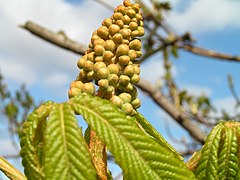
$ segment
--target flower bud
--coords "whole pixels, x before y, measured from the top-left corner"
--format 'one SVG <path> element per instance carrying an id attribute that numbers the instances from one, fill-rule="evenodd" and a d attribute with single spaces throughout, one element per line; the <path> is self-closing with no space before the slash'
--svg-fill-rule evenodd
<path id="1" fill-rule="evenodd" d="M 99 88 L 103 89 L 107 89 L 107 88 L 109 85 L 109 83 L 107 79 L 102 79 L 98 81 L 98 84 Z"/>
<path id="2" fill-rule="evenodd" d="M 144 28 L 140 26 L 136 29 L 138 30 L 138 36 L 140 36 L 140 37 L 144 35 L 145 31 L 144 33 Z"/>
<path id="3" fill-rule="evenodd" d="M 94 62 L 95 55 L 94 57 L 94 52 L 90 52 L 92 53 L 87 54 L 87 59 L 90 61 Z"/>
<path id="4" fill-rule="evenodd" d="M 127 65 L 124 70 L 124 74 L 130 77 L 132 77 L 134 74 L 135 70 L 134 65 Z"/>
<path id="5" fill-rule="evenodd" d="M 93 62 L 92 62 L 88 60 L 86 61 L 85 62 L 83 66 L 83 69 L 86 71 L 92 71 L 93 69 L 93 64 L 94 66 Z"/>
<path id="6" fill-rule="evenodd" d="M 135 74 L 139 75 L 140 73 L 140 68 L 138 67 L 139 66 L 134 64 L 134 74 Z"/>
<path id="7" fill-rule="evenodd" d="M 113 42 L 117 44 L 121 44 L 123 39 L 122 35 L 120 33 L 116 33 L 112 38 Z"/>
<path id="8" fill-rule="evenodd" d="M 134 88 L 128 93 L 131 95 L 132 99 L 136 99 L 138 95 L 137 88 L 136 87 L 132 87 Z"/>
<path id="9" fill-rule="evenodd" d="M 126 55 L 122 55 L 124 56 L 120 56 L 119 59 L 119 64 L 123 65 L 127 65 L 130 61 L 130 57 Z"/>
<path id="10" fill-rule="evenodd" d="M 111 102 L 119 108 L 122 108 L 122 104 L 123 104 L 122 100 L 117 96 L 113 96 L 110 100 Z"/>
<path id="11" fill-rule="evenodd" d="M 97 79 L 107 79 L 109 74 L 109 72 L 107 68 L 102 68 L 98 70 L 97 75 Z"/>
<path id="12" fill-rule="evenodd" d="M 124 85 L 128 85 L 129 81 L 130 83 L 130 78 L 129 77 L 125 75 L 121 75 L 119 79 L 119 84 Z"/>
<path id="13" fill-rule="evenodd" d="M 125 92 L 131 92 L 133 89 L 133 85 L 131 83 L 127 83 L 129 84 L 124 88 Z"/>
<path id="14" fill-rule="evenodd" d="M 116 74 L 117 75 L 119 71 L 119 67 L 115 64 L 111 64 L 107 66 L 108 70 L 109 70 L 110 74 Z"/>
<path id="15" fill-rule="evenodd" d="M 101 56 L 96 56 L 95 58 L 95 62 L 103 62 L 103 57 Z"/>
<path id="16" fill-rule="evenodd" d="M 123 14 L 119 12 L 115 12 L 113 15 L 113 18 L 116 22 L 118 20 L 122 20 L 123 16 Z"/>
<path id="17" fill-rule="evenodd" d="M 110 24 L 109 30 L 109 34 L 112 36 L 119 32 L 120 29 L 119 26 L 118 26 L 114 24 L 112 24 L 111 26 Z"/>
<path id="18" fill-rule="evenodd" d="M 123 19 L 124 24 L 128 25 L 131 21 L 130 17 L 128 15 L 124 15 L 122 21 Z"/>
<path id="19" fill-rule="evenodd" d="M 130 22 L 129 27 L 132 31 L 137 29 L 138 28 L 138 24 L 135 22 Z"/>
<path id="20" fill-rule="evenodd" d="M 129 51 L 129 49 L 128 45 L 124 44 L 120 44 L 118 47 L 116 52 L 117 56 L 127 55 Z"/>
<path id="21" fill-rule="evenodd" d="M 131 104 L 130 103 L 126 103 L 122 105 L 122 109 L 125 114 L 128 115 L 132 114 L 133 110 L 133 108 Z"/>
<path id="22" fill-rule="evenodd" d="M 114 52 L 116 48 L 115 43 L 111 40 L 107 40 L 106 42 L 105 40 L 104 46 L 105 50 L 109 51 Z"/>
<path id="23" fill-rule="evenodd" d="M 100 56 L 102 56 L 105 50 L 103 46 L 101 45 L 96 45 L 94 48 L 95 55 Z"/>
<path id="24" fill-rule="evenodd" d="M 124 24 L 122 20 L 117 20 L 116 22 L 116 26 L 117 25 L 121 28 L 123 28 Z"/>
<path id="25" fill-rule="evenodd" d="M 136 13 L 133 9 L 129 9 L 127 12 L 127 14 L 130 18 L 134 18 L 136 14 Z"/>
<path id="26" fill-rule="evenodd" d="M 114 54 L 110 51 L 105 51 L 103 54 L 103 61 L 106 62 L 104 61 L 108 62 L 113 58 Z"/>
<path id="27" fill-rule="evenodd" d="M 140 10 L 140 5 L 138 4 L 132 4 L 131 6 L 134 11 L 135 9 L 135 12 L 139 12 Z"/>
<path id="28" fill-rule="evenodd" d="M 137 54 L 135 50 L 130 49 L 128 55 L 131 61 L 135 60 L 137 58 Z"/>
<path id="29" fill-rule="evenodd" d="M 68 95 L 70 99 L 71 98 L 77 95 L 81 94 L 81 89 L 74 87 L 70 88 L 70 90 L 68 91 Z"/>
<path id="30" fill-rule="evenodd" d="M 79 59 L 77 63 L 77 65 L 79 69 L 83 68 L 86 61 L 86 58 L 83 58 L 83 57 Z"/>
<path id="31" fill-rule="evenodd" d="M 140 58 L 142 56 L 142 52 L 140 51 L 136 51 L 137 54 L 137 58 Z"/>
<path id="32" fill-rule="evenodd" d="M 129 39 L 131 35 L 131 31 L 128 29 L 122 29 L 118 32 L 121 34 L 123 38 L 128 40 Z"/>
<path id="33" fill-rule="evenodd" d="M 82 92 L 86 92 L 88 94 L 93 94 L 91 95 L 95 94 L 95 85 L 94 87 L 93 83 L 89 82 L 90 83 L 84 83 L 82 87 Z"/>
<path id="34" fill-rule="evenodd" d="M 118 96 L 122 101 L 124 103 L 130 103 L 132 99 L 131 95 L 128 93 L 122 93 Z"/>
<path id="35" fill-rule="evenodd" d="M 131 80 L 130 80 L 132 84 L 137 84 L 139 81 L 140 80 L 140 76 L 136 74 L 134 74 L 131 78 Z"/>
<path id="36" fill-rule="evenodd" d="M 112 19 L 111 18 L 107 18 L 103 21 L 102 25 L 108 27 L 109 29 L 110 25 L 112 25 Z"/>
<path id="37" fill-rule="evenodd" d="M 109 84 L 109 85 L 116 86 L 119 80 L 119 77 L 115 74 L 109 74 L 108 78 Z"/>
<path id="38" fill-rule="evenodd" d="M 130 1 L 128 0 L 124 0 L 123 5 L 127 7 L 131 6 L 132 5 Z"/>
<path id="39" fill-rule="evenodd" d="M 134 99 L 131 103 L 134 109 L 136 109 L 140 107 L 141 105 L 140 99 L 139 98 L 135 98 L 137 99 Z"/>
<path id="40" fill-rule="evenodd" d="M 103 39 L 100 38 L 93 41 L 93 46 L 96 47 L 94 46 L 99 45 L 103 46 L 105 42 Z"/>
<path id="41" fill-rule="evenodd" d="M 109 38 L 108 28 L 105 26 L 101 26 L 97 31 L 97 35 L 103 39 L 106 40 Z"/>
<path id="42" fill-rule="evenodd" d="M 93 66 L 94 73 L 96 73 L 102 68 L 106 68 L 106 67 L 105 63 L 101 62 L 97 62 L 94 64 L 94 68 Z"/>
<path id="43" fill-rule="evenodd" d="M 114 92 L 115 88 L 112 86 L 108 86 L 106 90 L 106 91 L 108 94 L 112 94 Z"/>

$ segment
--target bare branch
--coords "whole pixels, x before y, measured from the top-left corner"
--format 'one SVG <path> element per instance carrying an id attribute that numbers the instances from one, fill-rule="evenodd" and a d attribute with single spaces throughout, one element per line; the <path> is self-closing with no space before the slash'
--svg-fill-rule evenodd
<path id="1" fill-rule="evenodd" d="M 56 33 L 49 30 L 37 24 L 30 21 L 29 21 L 19 27 L 23 27 L 22 28 L 27 30 L 33 34 L 47 41 L 64 49 L 68 50 L 77 54 L 84 55 L 86 50 L 86 46 L 79 43 L 70 39 L 63 33 Z"/>
<path id="2" fill-rule="evenodd" d="M 218 52 L 211 50 L 206 49 L 199 47 L 198 47 L 191 45 L 186 44 L 184 45 L 178 45 L 177 47 L 181 48 L 185 50 L 194 54 L 195 54 L 207 57 L 220 59 L 234 62 L 240 62 L 240 56 L 233 56 L 226 54 Z"/>
<path id="3" fill-rule="evenodd" d="M 180 112 L 177 108 L 176 110 L 175 106 L 166 99 L 159 90 L 160 89 L 155 88 L 152 84 L 147 81 L 143 79 L 141 79 L 137 86 L 138 87 L 143 91 L 149 94 L 149 95 L 154 101 L 157 104 L 184 128 L 191 134 L 191 136 L 201 143 L 203 144 L 204 143 L 205 135 L 195 124 L 191 122 L 191 116 L 190 118 L 187 114 Z"/>

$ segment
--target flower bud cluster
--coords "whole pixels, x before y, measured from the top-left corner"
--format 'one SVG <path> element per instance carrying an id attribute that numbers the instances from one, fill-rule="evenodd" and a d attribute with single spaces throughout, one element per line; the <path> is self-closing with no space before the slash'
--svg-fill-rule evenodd
<path id="1" fill-rule="evenodd" d="M 93 33 L 89 47 L 89 48 L 85 55 L 79 60 L 77 64 L 80 70 L 78 78 L 71 85 L 69 92 L 69 97 L 71 97 L 84 92 L 91 94 L 95 94 L 95 88 L 92 82 L 94 81 L 99 88 L 97 92 L 97 95 L 109 100 L 121 109 L 128 115 L 132 115 L 136 113 L 136 109 L 141 105 L 140 101 L 137 97 L 137 91 L 134 85 L 139 81 L 140 77 L 139 78 L 140 71 L 138 62 L 136 59 L 142 56 L 141 47 L 141 41 L 136 37 L 140 37 L 144 35 L 143 20 L 139 4 L 133 4 L 128 0 L 124 0 L 123 5 L 119 5 L 115 10 L 114 13 L 111 17 L 104 20 L 101 27 Z"/>

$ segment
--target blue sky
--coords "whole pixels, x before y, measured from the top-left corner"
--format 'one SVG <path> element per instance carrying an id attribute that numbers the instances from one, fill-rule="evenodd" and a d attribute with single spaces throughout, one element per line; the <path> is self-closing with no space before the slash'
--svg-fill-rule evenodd
<path id="1" fill-rule="evenodd" d="M 59 102 L 67 100 L 67 93 L 70 82 L 76 78 L 78 71 L 76 64 L 77 60 L 80 56 L 74 54 L 53 46 L 33 36 L 27 32 L 19 28 L 18 25 L 30 20 L 34 21 L 45 26 L 54 31 L 64 30 L 68 36 L 82 43 L 87 45 L 92 33 L 101 23 L 105 18 L 111 16 L 112 12 L 106 9 L 92 0 L 44 0 L 40 1 L 36 0 L 2 0 L 0 3 L 0 18 L 2 22 L 0 25 L 1 32 L 0 37 L 0 67 L 6 81 L 12 90 L 19 88 L 21 83 L 27 84 L 27 88 L 37 100 L 53 100 Z M 197 41 L 196 45 L 235 55 L 240 55 L 240 23 L 239 19 L 240 15 L 240 1 L 226 0 L 172 0 L 173 11 L 166 15 L 169 24 L 180 34 L 189 30 Z M 195 94 L 199 94 L 204 93 L 210 96 L 213 103 L 219 108 L 227 108 L 227 111 L 233 112 L 234 102 L 227 85 L 227 75 L 232 74 L 235 80 L 238 93 L 240 88 L 238 81 L 240 74 L 240 63 L 233 63 L 200 57 L 180 50 L 180 58 L 177 60 L 173 59 L 174 65 L 174 75 L 179 85 L 184 88 Z M 143 106 L 139 109 L 161 133 L 168 139 L 165 129 L 166 122 L 170 118 L 162 112 L 154 103 L 145 96 L 141 95 Z M 142 76 L 150 81 L 155 82 L 163 72 L 161 58 L 158 55 L 142 65 Z M 0 149 L 0 154 L 15 153 L 8 139 L 1 132 Z M 177 138 L 187 135 L 177 124 L 172 121 L 168 124 Z M 115 6 L 121 3 L 121 0 L 109 0 L 108 2 Z M 1 130 L 5 124 L 1 123 Z"/>

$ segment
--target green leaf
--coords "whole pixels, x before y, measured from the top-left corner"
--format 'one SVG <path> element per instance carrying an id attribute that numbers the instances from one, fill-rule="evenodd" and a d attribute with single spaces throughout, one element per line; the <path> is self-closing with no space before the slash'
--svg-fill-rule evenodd
<path id="1" fill-rule="evenodd" d="M 221 131 L 223 128 L 223 123 L 219 123 L 218 125 L 214 127 L 214 128 L 208 136 L 204 146 L 202 150 L 202 156 L 199 162 L 198 166 L 195 171 L 195 174 L 199 180 L 206 179 L 210 180 L 214 180 L 218 179 L 218 154 L 219 144 L 221 136 Z"/>
<path id="2" fill-rule="evenodd" d="M 14 167 L 7 161 L 2 157 L 0 155 L 0 169 L 9 179 L 14 180 L 27 180 L 27 179 L 19 170 Z"/>
<path id="3" fill-rule="evenodd" d="M 136 124 L 132 118 L 127 118 L 127 116 L 115 106 L 111 103 L 98 97 L 83 94 L 73 98 L 70 101 L 76 113 L 82 115 L 87 122 L 107 146 L 111 153 L 113 154 L 116 161 L 123 170 L 124 179 L 136 179 L 140 180 L 151 179 L 155 180 L 160 179 L 170 179 L 183 180 L 196 179 L 193 173 L 188 170 L 183 161 L 176 158 L 175 154 L 160 145 L 154 140 L 145 134 Z"/>
<path id="4" fill-rule="evenodd" d="M 22 133 L 20 135 L 20 141 L 21 149 L 20 154 L 22 158 L 22 163 L 24 167 L 24 171 L 27 177 L 31 180 L 31 179 L 35 180 L 36 179 L 40 180 L 44 178 L 44 175 L 42 171 L 42 155 L 44 139 L 43 138 L 43 133 L 45 129 L 45 127 L 46 119 L 52 107 L 53 103 L 52 102 L 48 102 L 42 105 L 32 113 L 29 116 L 25 122 L 24 121 Z"/>
<path id="5" fill-rule="evenodd" d="M 175 154 L 175 156 L 181 160 L 183 160 L 183 159 L 177 152 L 172 145 L 169 144 L 160 133 L 157 132 L 157 131 L 140 113 L 137 113 L 134 117 L 137 122 L 137 124 L 141 126 L 142 130 L 146 131 L 144 132 L 146 133 L 152 138 L 156 141 L 163 147 L 167 150 L 170 151 Z"/>
<path id="6" fill-rule="evenodd" d="M 63 104 L 55 104 L 53 107 L 48 119 L 45 137 L 44 156 L 45 154 L 44 168 L 45 180 L 67 180 L 82 179 L 80 180 L 97 179 L 96 171 L 92 163 L 90 154 L 86 143 L 82 136 L 81 131 L 78 126 L 76 117 L 70 105 L 65 103 Z"/>
<path id="7" fill-rule="evenodd" d="M 222 132 L 221 145 L 219 154 L 218 165 L 219 163 L 218 175 L 219 179 L 235 179 L 235 177 L 238 172 L 238 161 L 239 163 L 238 154 L 238 140 L 236 134 L 236 129 L 229 127 L 225 127 Z"/>

